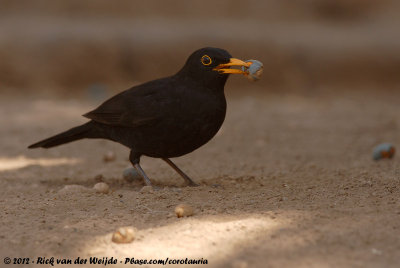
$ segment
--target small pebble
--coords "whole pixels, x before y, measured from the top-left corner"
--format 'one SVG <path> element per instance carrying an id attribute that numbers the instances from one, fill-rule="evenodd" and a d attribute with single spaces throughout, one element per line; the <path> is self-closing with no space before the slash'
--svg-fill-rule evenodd
<path id="1" fill-rule="evenodd" d="M 153 192 L 153 187 L 151 186 L 143 186 L 141 190 L 139 191 L 142 193 L 148 193 Z"/>
<path id="2" fill-rule="evenodd" d="M 382 251 L 375 248 L 372 248 L 371 251 L 372 254 L 377 255 L 382 255 Z"/>
<path id="3" fill-rule="evenodd" d="M 135 168 L 131 167 L 127 168 L 123 171 L 123 178 L 128 182 L 132 182 L 136 180 L 144 181 L 143 180 L 141 176 L 137 171 Z"/>
<path id="4" fill-rule="evenodd" d="M 184 217 L 188 217 L 193 215 L 194 213 L 194 211 L 192 207 L 186 204 L 181 204 L 175 207 L 175 213 L 178 218 Z"/>
<path id="5" fill-rule="evenodd" d="M 392 144 L 388 143 L 383 143 L 381 144 L 380 144 L 373 149 L 373 158 L 374 160 L 378 160 L 386 158 L 391 158 L 394 156 L 395 152 L 395 148 Z"/>
<path id="6" fill-rule="evenodd" d="M 103 161 L 106 162 L 110 162 L 115 161 L 116 157 L 115 153 L 111 151 L 108 151 L 103 157 Z"/>
<path id="7" fill-rule="evenodd" d="M 263 72 L 263 65 L 260 61 L 256 60 L 247 60 L 244 62 L 252 62 L 252 64 L 248 67 L 243 66 L 242 69 L 242 71 L 246 72 L 248 80 L 252 81 L 256 81 L 259 80 Z"/>
<path id="8" fill-rule="evenodd" d="M 122 227 L 117 230 L 117 231 L 113 233 L 112 237 L 112 241 L 115 243 L 131 243 L 135 238 L 135 229 L 131 227 Z"/>
<path id="9" fill-rule="evenodd" d="M 96 183 L 93 188 L 97 191 L 95 192 L 106 194 L 109 192 L 109 188 L 108 184 L 107 184 L 103 182 L 98 182 L 100 183 Z"/>

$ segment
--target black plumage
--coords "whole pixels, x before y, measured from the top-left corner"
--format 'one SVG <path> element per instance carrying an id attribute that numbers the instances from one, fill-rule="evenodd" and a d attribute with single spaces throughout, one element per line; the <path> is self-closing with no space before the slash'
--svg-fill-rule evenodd
<path id="1" fill-rule="evenodd" d="M 230 66 L 248 66 L 245 62 L 235 59 L 225 50 L 216 48 L 204 48 L 196 51 L 189 57 L 181 70 L 172 76 L 151 81 L 131 88 L 116 95 L 103 103 L 96 109 L 85 114 L 90 121 L 84 124 L 29 146 L 29 148 L 48 148 L 84 138 L 101 138 L 111 140 L 123 144 L 131 149 L 130 160 L 145 180 L 146 184 L 151 185 L 150 181 L 140 166 L 139 162 L 142 155 L 163 159 L 172 167 L 191 185 L 196 184 L 175 165 L 168 158 L 178 157 L 191 152 L 208 142 L 219 130 L 224 120 L 226 111 L 226 102 L 224 92 L 224 86 L 230 73 L 242 73 L 237 69 L 231 69 Z"/>

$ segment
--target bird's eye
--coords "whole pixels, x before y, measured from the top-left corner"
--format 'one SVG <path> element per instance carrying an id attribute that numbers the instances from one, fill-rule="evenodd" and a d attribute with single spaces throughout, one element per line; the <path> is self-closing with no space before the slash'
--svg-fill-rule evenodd
<path id="1" fill-rule="evenodd" d="M 206 66 L 211 64 L 212 62 L 211 58 L 207 55 L 203 55 L 205 56 L 202 56 L 201 61 L 203 65 L 207 65 Z"/>

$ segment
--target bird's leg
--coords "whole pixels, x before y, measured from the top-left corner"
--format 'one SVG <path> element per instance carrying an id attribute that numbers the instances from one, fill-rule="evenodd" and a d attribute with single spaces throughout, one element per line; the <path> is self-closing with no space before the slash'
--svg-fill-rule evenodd
<path id="1" fill-rule="evenodd" d="M 141 167 L 139 163 L 137 163 L 133 165 L 135 168 L 137 170 L 144 180 L 147 186 L 152 186 L 151 182 L 147 175 L 146 175 L 144 171 Z"/>
<path id="2" fill-rule="evenodd" d="M 139 163 L 140 161 L 140 155 L 138 155 L 134 152 L 131 150 L 129 158 L 130 161 L 134 167 L 142 177 L 144 180 L 147 186 L 152 186 L 150 179 L 148 177 L 144 171 L 141 167 Z"/>
<path id="3" fill-rule="evenodd" d="M 169 159 L 167 158 L 161 158 L 172 167 L 186 182 L 189 186 L 198 186 L 198 184 L 197 184 L 191 179 L 181 170 Z"/>

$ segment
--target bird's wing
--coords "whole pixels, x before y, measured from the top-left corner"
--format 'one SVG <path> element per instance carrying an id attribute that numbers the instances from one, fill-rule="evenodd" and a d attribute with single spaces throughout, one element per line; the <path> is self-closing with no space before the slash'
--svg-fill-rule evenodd
<path id="1" fill-rule="evenodd" d="M 156 80 L 151 82 L 132 88 L 120 93 L 106 101 L 97 108 L 96 109 L 85 114 L 83 116 L 100 123 L 114 126 L 131 127 L 136 127 L 153 123 L 162 118 L 162 113 L 159 108 L 163 101 L 161 91 L 167 86 L 165 82 L 160 80 Z"/>

